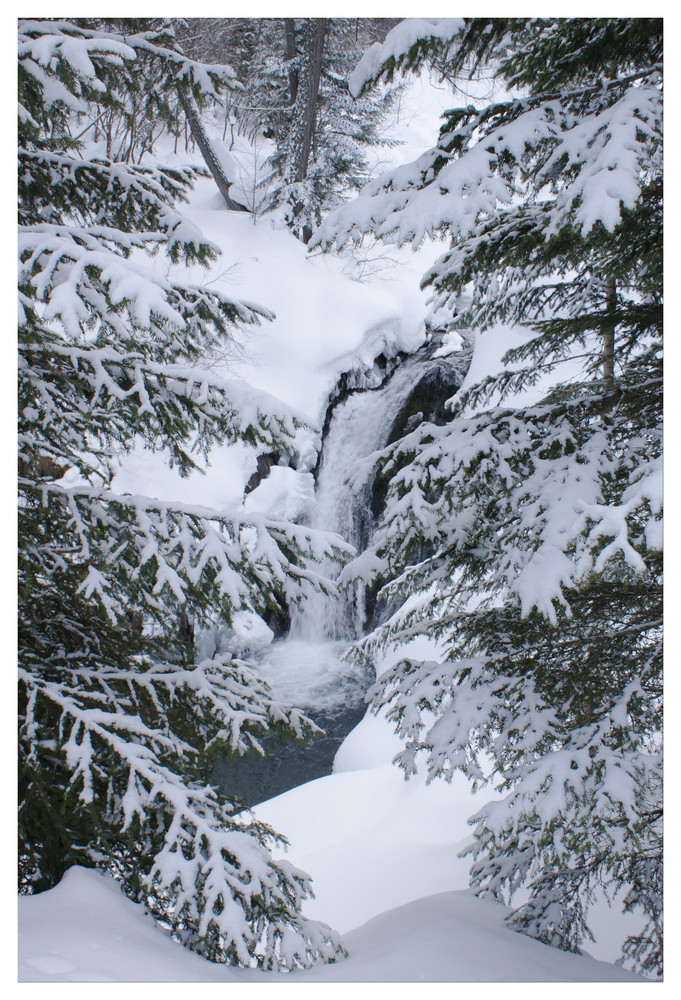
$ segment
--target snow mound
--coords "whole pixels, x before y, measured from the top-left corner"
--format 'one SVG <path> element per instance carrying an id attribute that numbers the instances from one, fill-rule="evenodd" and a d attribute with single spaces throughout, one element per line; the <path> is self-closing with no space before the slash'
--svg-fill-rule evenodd
<path id="1" fill-rule="evenodd" d="M 38 895 L 19 898 L 19 981 L 85 982 L 132 981 L 173 981 L 185 978 L 200 979 L 207 968 L 209 975 L 213 968 L 201 958 L 184 950 L 160 930 L 141 905 L 127 899 L 113 879 L 80 867 L 73 867 L 67 872 L 57 887 Z"/>
<path id="2" fill-rule="evenodd" d="M 301 472 L 289 467 L 273 466 L 268 475 L 244 500 L 244 509 L 248 512 L 260 512 L 281 520 L 298 521 L 309 513 L 314 503 L 314 476 L 308 472 Z"/>
<path id="3" fill-rule="evenodd" d="M 344 937 L 351 956 L 345 963 L 314 972 L 308 977 L 328 981 L 437 982 L 641 982 L 639 977 L 618 967 L 554 949 L 511 931 L 503 924 L 506 908 L 476 898 L 470 890 L 437 894 L 416 900 L 376 917 Z"/>
<path id="4" fill-rule="evenodd" d="M 233 982 L 502 981 L 553 981 L 574 982 L 641 981 L 636 975 L 592 959 L 560 952 L 509 931 L 503 925 L 503 907 L 478 900 L 468 891 L 443 893 L 419 899 L 375 917 L 345 937 L 350 957 L 339 964 L 284 975 L 211 964 L 176 944 L 146 916 L 143 907 L 128 900 L 111 878 L 76 866 L 68 871 L 59 885 L 50 891 L 19 899 L 19 982 Z"/>

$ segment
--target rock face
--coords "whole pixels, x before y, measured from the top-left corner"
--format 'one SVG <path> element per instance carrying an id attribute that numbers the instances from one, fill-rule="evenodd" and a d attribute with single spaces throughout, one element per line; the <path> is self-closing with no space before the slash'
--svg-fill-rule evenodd
<path id="1" fill-rule="evenodd" d="M 470 352 L 465 360 L 458 355 L 454 364 L 446 358 L 436 359 L 424 359 L 422 370 L 409 394 L 395 416 L 387 443 L 395 443 L 425 422 L 440 426 L 446 423 L 449 411 L 446 403 L 458 392 L 470 362 Z M 363 546 L 368 545 L 372 534 L 384 511 L 389 485 L 389 477 L 377 472 L 367 488 L 368 500 L 365 508 L 371 512 L 363 529 Z M 398 608 L 377 596 L 385 580 L 365 589 L 365 627 L 368 632 L 387 619 Z M 398 471 L 399 467 L 392 469 L 391 475 Z"/>
<path id="2" fill-rule="evenodd" d="M 459 390 L 468 365 L 462 373 L 461 358 L 454 364 L 445 358 L 432 360 L 426 357 L 423 362 L 421 374 L 416 368 L 413 387 L 394 417 L 387 444 L 393 444 L 425 422 L 440 426 L 446 423 L 449 413 L 447 403 Z M 371 510 L 375 521 L 379 518 L 383 511 L 388 482 L 378 474 L 374 480 L 371 492 Z"/>
<path id="3" fill-rule="evenodd" d="M 282 638 L 286 636 L 290 628 L 290 612 L 288 608 L 282 604 L 269 608 L 262 616 L 264 621 L 274 634 L 275 638 Z"/>
<path id="4" fill-rule="evenodd" d="M 417 381 L 410 395 L 395 420 L 389 441 L 392 443 L 425 421 L 440 425 L 445 423 L 448 416 L 447 403 L 455 394 L 461 386 L 462 378 L 460 367 L 456 366 L 444 359 L 439 359 L 424 366 L 424 373 Z"/>
<path id="5" fill-rule="evenodd" d="M 377 391 L 384 387 L 401 364 L 408 356 L 405 352 L 399 351 L 394 355 L 388 356 L 384 353 L 379 354 L 375 359 L 371 368 L 364 368 L 352 369 L 341 373 L 335 387 L 329 396 L 321 436 L 322 443 L 313 472 L 316 478 L 319 472 L 324 452 L 324 443 L 327 439 L 332 419 L 337 408 L 341 407 L 352 394 Z"/>
<path id="6" fill-rule="evenodd" d="M 258 456 L 256 470 L 249 479 L 244 491 L 245 496 L 254 490 L 269 474 L 272 467 L 280 463 L 281 457 L 279 453 L 274 452 L 263 454 Z"/>
<path id="7" fill-rule="evenodd" d="M 387 387 L 406 360 L 414 363 L 415 382 L 413 388 L 396 416 L 389 444 L 413 429 L 423 420 L 439 424 L 444 423 L 447 415 L 446 404 L 459 388 L 471 363 L 473 342 L 469 330 L 458 333 L 460 348 L 446 353 L 442 343 L 449 336 L 442 330 L 433 330 L 424 344 L 411 355 L 401 351 L 389 357 L 384 354 L 378 355 L 370 369 L 354 369 L 341 374 L 328 402 L 322 433 L 322 449 L 319 454 L 315 475 L 319 468 L 328 431 L 335 411 L 354 393 L 379 392 Z M 407 422 L 411 417 L 415 421 L 407 427 Z M 421 420 L 415 418 L 420 414 Z"/>

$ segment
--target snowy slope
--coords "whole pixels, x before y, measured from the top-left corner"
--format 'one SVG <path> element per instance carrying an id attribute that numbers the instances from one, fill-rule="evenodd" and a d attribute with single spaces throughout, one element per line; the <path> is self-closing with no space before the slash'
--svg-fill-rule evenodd
<path id="1" fill-rule="evenodd" d="M 381 914 L 344 936 L 350 958 L 336 965 L 285 975 L 214 966 L 171 941 L 144 912 L 142 907 L 125 898 L 111 878 L 75 866 L 54 890 L 19 900 L 19 982 L 165 982 L 282 983 L 395 981 L 402 982 L 505 981 L 624 982 L 641 981 L 630 972 L 583 957 L 568 955 L 511 932 L 502 926 L 502 908 L 475 899 L 470 892 L 447 892 L 414 901 Z"/>
<path id="2" fill-rule="evenodd" d="M 221 275 L 227 266 L 235 268 L 215 284 L 230 290 L 231 295 L 268 306 L 277 318 L 263 325 L 246 343 L 246 357 L 229 366 L 256 388 L 260 388 L 283 400 L 314 421 L 323 416 L 322 406 L 340 371 L 355 360 L 370 363 L 386 344 L 396 349 L 413 349 L 422 341 L 422 324 L 425 312 L 425 295 L 418 290 L 418 265 L 406 258 L 402 280 L 374 283 L 353 281 L 344 274 L 341 259 L 309 254 L 306 247 L 286 230 L 277 229 L 268 217 L 255 221 L 246 214 L 227 212 L 209 180 L 198 181 L 191 204 L 191 217 L 208 239 L 222 247 L 223 256 L 211 269 Z"/>
<path id="3" fill-rule="evenodd" d="M 211 179 L 200 179 L 185 211 L 200 227 L 208 239 L 222 249 L 222 257 L 207 271 L 197 267 L 191 269 L 191 279 L 220 289 L 234 297 L 267 306 L 277 317 L 257 328 L 238 333 L 238 344 L 221 358 L 211 360 L 212 367 L 224 377 L 241 379 L 255 400 L 263 392 L 274 398 L 263 405 L 270 410 L 281 410 L 283 404 L 312 427 L 297 443 L 299 452 L 314 452 L 315 433 L 321 428 L 327 398 L 341 371 L 370 364 L 382 351 L 414 350 L 423 341 L 426 295 L 417 288 L 421 271 L 437 255 L 433 247 L 427 261 L 412 259 L 408 251 L 402 251 L 398 278 L 374 283 L 354 281 L 343 273 L 345 262 L 334 257 L 308 257 L 307 248 L 287 231 L 276 229 L 269 218 L 253 221 L 252 217 L 223 209 Z M 219 508 L 240 502 L 244 486 L 255 469 L 256 457 L 252 449 L 242 445 L 215 447 L 203 474 L 196 472 L 185 480 L 168 467 L 165 454 L 141 451 L 122 457 L 114 489 L 191 502 L 200 496 L 202 504 Z"/>
<path id="4" fill-rule="evenodd" d="M 306 914 L 333 924 L 343 935 L 350 958 L 338 965 L 284 976 L 213 966 L 171 941 L 145 914 L 142 907 L 127 900 L 109 877 L 79 868 L 71 869 L 55 890 L 19 900 L 19 977 L 21 981 L 118 981 L 307 982 L 362 981 L 397 982 L 518 981 L 608 982 L 643 981 L 621 968 L 587 957 L 566 954 L 508 930 L 504 925 L 505 907 L 476 899 L 467 888 L 467 861 L 456 855 L 470 837 L 466 819 L 489 795 L 472 796 L 464 777 L 427 786 L 421 777 L 407 782 L 390 762 L 399 745 L 385 720 L 368 715 L 346 739 L 336 758 L 335 773 L 294 789 L 256 807 L 255 813 L 290 838 L 287 858 L 313 875 L 316 898 L 305 906 Z M 609 958 L 617 953 L 612 943 Z"/>

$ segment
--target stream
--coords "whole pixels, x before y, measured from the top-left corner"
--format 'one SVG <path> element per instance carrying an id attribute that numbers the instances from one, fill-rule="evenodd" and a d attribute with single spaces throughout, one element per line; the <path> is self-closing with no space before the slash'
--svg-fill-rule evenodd
<path id="1" fill-rule="evenodd" d="M 334 758 L 344 738 L 362 719 L 366 711 L 364 696 L 376 675 L 370 663 L 362 667 L 341 659 L 351 643 L 366 633 L 367 619 L 365 588 L 358 584 L 353 592 L 337 598 L 310 590 L 300 609 L 292 609 L 289 635 L 273 642 L 253 659 L 278 700 L 298 707 L 326 732 L 302 745 L 270 738 L 264 758 L 252 753 L 236 761 L 217 763 L 213 779 L 230 794 L 249 807 L 332 771 Z M 348 391 L 329 411 L 316 483 L 316 502 L 309 518 L 310 526 L 339 534 L 361 552 L 368 545 L 376 525 L 377 503 L 371 473 L 358 484 L 351 482 L 360 462 L 425 419 L 440 423 L 446 419 L 445 401 L 457 391 L 470 360 L 469 350 L 447 357 L 433 357 L 433 344 L 406 358 L 379 386 Z M 333 579 L 340 569 L 332 563 L 320 568 L 323 574 Z"/>

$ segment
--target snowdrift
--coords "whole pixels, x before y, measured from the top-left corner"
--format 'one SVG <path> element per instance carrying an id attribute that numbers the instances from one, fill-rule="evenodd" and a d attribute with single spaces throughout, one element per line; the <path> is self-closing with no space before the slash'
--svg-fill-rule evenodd
<path id="1" fill-rule="evenodd" d="M 416 900 L 377 916 L 345 936 L 350 958 L 336 965 L 285 975 L 215 966 L 182 948 L 157 928 L 142 906 L 125 898 L 111 878 L 74 866 L 54 890 L 20 899 L 19 982 L 298 982 L 553 981 L 577 982 L 640 981 L 636 976 L 617 967 L 551 949 L 503 928 L 503 908 L 475 899 L 468 891 L 443 893 Z"/>

